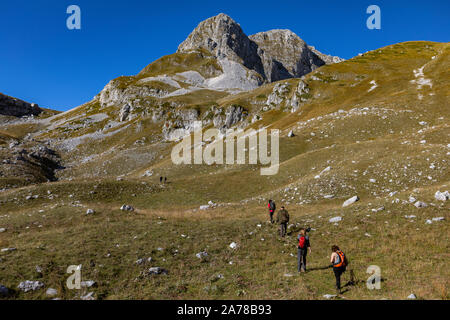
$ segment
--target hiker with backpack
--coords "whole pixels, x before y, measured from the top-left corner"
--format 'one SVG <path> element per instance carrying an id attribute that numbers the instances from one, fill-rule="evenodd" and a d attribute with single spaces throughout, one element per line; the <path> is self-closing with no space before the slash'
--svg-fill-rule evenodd
<path id="1" fill-rule="evenodd" d="M 287 210 L 286 211 L 284 206 L 282 206 L 280 211 L 278 211 L 277 215 L 276 222 L 280 224 L 280 235 L 283 239 L 285 237 L 287 229 L 287 225 L 289 221 L 289 214 Z"/>
<path id="2" fill-rule="evenodd" d="M 347 258 L 346 258 L 345 254 L 341 251 L 339 247 L 335 245 L 333 245 L 331 249 L 332 250 L 331 259 L 330 261 L 332 265 L 334 274 L 336 279 L 336 290 L 339 295 L 341 292 L 341 275 L 346 271 L 346 267 L 348 264 Z"/>
<path id="3" fill-rule="evenodd" d="M 276 205 L 274 201 L 273 200 L 269 200 L 268 206 L 270 218 L 270 222 L 273 224 L 274 223 L 273 216 L 274 213 L 276 209 Z"/>
<path id="4" fill-rule="evenodd" d="M 309 253 L 311 253 L 311 249 L 309 237 L 306 233 L 306 232 L 305 228 L 301 228 L 299 234 L 297 238 L 298 242 L 298 272 L 306 272 L 306 260 L 307 252 L 309 249 Z"/>

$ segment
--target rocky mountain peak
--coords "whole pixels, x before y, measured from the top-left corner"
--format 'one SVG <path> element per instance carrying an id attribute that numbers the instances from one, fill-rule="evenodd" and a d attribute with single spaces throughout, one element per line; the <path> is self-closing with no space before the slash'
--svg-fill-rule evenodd
<path id="1" fill-rule="evenodd" d="M 255 71 L 264 77 L 264 69 L 260 58 L 257 51 L 257 45 L 246 36 L 239 24 L 227 15 L 222 13 L 202 22 L 194 29 L 185 41 L 180 44 L 177 51 L 182 53 L 200 49 L 205 49 L 219 59 L 226 59 L 243 64 L 247 68 Z"/>
<path id="2" fill-rule="evenodd" d="M 322 54 L 313 47 L 309 47 L 300 37 L 290 30 L 284 29 L 277 29 L 258 33 L 248 37 L 243 31 L 239 24 L 226 14 L 221 13 L 202 22 L 194 29 L 188 37 L 178 48 L 178 52 L 182 53 L 202 49 L 207 51 L 220 60 L 228 60 L 241 64 L 254 73 L 258 74 L 264 82 L 270 82 L 302 76 L 325 64 L 339 62 L 343 60 Z"/>

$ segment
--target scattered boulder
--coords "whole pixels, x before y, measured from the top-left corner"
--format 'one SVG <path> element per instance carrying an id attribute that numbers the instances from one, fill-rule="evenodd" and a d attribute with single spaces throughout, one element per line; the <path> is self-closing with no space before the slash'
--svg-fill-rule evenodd
<path id="1" fill-rule="evenodd" d="M 323 296 L 324 298 L 329 300 L 334 298 L 338 296 L 337 295 L 327 294 L 326 294 Z"/>
<path id="2" fill-rule="evenodd" d="M 236 249 L 237 247 L 237 243 L 233 242 L 228 246 L 232 249 Z"/>
<path id="3" fill-rule="evenodd" d="M 205 250 L 204 252 L 200 252 L 196 254 L 196 257 L 200 259 L 203 259 L 207 257 L 208 255 L 208 254 Z"/>
<path id="4" fill-rule="evenodd" d="M 416 295 L 413 293 L 412 293 L 406 298 L 409 299 L 417 299 Z"/>
<path id="5" fill-rule="evenodd" d="M 414 206 L 418 208 L 423 208 L 428 207 L 428 204 L 424 202 L 420 201 L 418 201 L 414 203 Z"/>
<path id="6" fill-rule="evenodd" d="M 445 201 L 450 199 L 450 195 L 449 191 L 442 192 L 438 191 L 435 194 L 435 199 L 439 201 Z"/>
<path id="7" fill-rule="evenodd" d="M 158 267 L 153 267 L 149 268 L 147 272 L 149 276 L 150 275 L 153 275 L 168 274 L 168 271 L 165 269 Z"/>
<path id="8" fill-rule="evenodd" d="M 89 292 L 89 293 L 85 295 L 80 297 L 81 300 L 95 300 L 94 293 L 95 292 Z"/>
<path id="9" fill-rule="evenodd" d="M 354 196 L 348 199 L 344 202 L 342 206 L 345 207 L 346 207 L 358 201 L 359 201 L 359 197 L 357 196 L 358 195 Z"/>
<path id="10" fill-rule="evenodd" d="M 338 222 L 342 220 L 342 217 L 338 216 L 336 217 L 330 218 L 329 221 L 330 223 L 334 223 Z"/>
<path id="11" fill-rule="evenodd" d="M 92 280 L 86 280 L 88 281 L 83 281 L 80 283 L 81 287 L 86 288 L 88 288 L 96 286 L 96 282 Z"/>
<path id="12" fill-rule="evenodd" d="M 18 288 L 24 292 L 35 291 L 44 287 L 44 283 L 43 283 L 39 281 L 33 281 L 28 280 L 21 282 L 18 286 Z"/>
<path id="13" fill-rule="evenodd" d="M 15 248 L 4 248 L 0 250 L 2 251 L 0 252 L 10 252 L 18 250 Z"/>
<path id="14" fill-rule="evenodd" d="M 201 210 L 206 210 L 211 206 L 207 205 L 202 205 L 198 208 Z"/>
<path id="15" fill-rule="evenodd" d="M 288 134 L 288 137 L 294 137 L 295 135 L 293 131 L 294 130 L 290 130 Z"/>
<path id="16" fill-rule="evenodd" d="M 7 231 L 7 229 L 5 228 L 0 228 L 0 233 L 3 233 Z"/>
<path id="17" fill-rule="evenodd" d="M 88 209 L 86 212 L 86 215 L 91 215 L 95 213 L 96 212 L 92 209 Z"/>
<path id="18" fill-rule="evenodd" d="M 56 296 L 58 293 L 58 291 L 56 289 L 52 288 L 48 288 L 46 291 L 46 295 L 50 297 Z"/>
<path id="19" fill-rule="evenodd" d="M 120 210 L 125 211 L 134 211 L 134 208 L 132 206 L 128 205 L 122 205 L 120 209 Z"/>

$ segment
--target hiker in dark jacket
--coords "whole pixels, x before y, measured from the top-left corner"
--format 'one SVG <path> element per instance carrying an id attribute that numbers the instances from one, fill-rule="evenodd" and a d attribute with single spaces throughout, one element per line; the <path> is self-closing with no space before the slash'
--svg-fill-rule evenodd
<path id="1" fill-rule="evenodd" d="M 280 235 L 281 237 L 285 237 L 287 228 L 287 225 L 289 221 L 289 215 L 287 210 L 285 210 L 284 206 L 282 206 L 280 211 L 278 211 L 277 215 L 276 222 L 280 224 Z"/>
<path id="2" fill-rule="evenodd" d="M 306 260 L 307 252 L 309 249 L 309 253 L 311 253 L 311 249 L 309 237 L 306 233 L 306 230 L 302 227 L 299 234 L 297 238 L 298 243 L 297 248 L 298 246 L 298 272 L 306 272 Z"/>
<path id="3" fill-rule="evenodd" d="M 336 279 L 336 290 L 339 295 L 341 292 L 341 275 L 346 271 L 346 267 L 348 263 L 347 259 L 344 253 L 340 250 L 338 246 L 334 245 L 331 247 L 332 253 L 330 261 L 333 267 L 333 271 Z"/>
<path id="4" fill-rule="evenodd" d="M 270 221 L 273 225 L 274 222 L 273 217 L 273 215 L 276 209 L 276 205 L 274 201 L 273 200 L 269 200 L 268 207 L 269 211 Z"/>

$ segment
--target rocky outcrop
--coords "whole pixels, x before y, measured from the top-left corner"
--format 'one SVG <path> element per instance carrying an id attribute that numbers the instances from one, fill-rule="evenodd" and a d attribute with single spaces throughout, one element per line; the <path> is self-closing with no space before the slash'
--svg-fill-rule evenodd
<path id="1" fill-rule="evenodd" d="M 248 115 L 248 111 L 241 106 L 237 105 L 231 105 L 225 109 L 224 113 L 222 108 L 216 109 L 215 116 L 213 120 L 214 126 L 219 129 L 224 134 L 228 128 L 229 129 L 241 121 L 245 119 Z"/>
<path id="2" fill-rule="evenodd" d="M 27 148 L 23 148 L 15 143 L 11 143 L 7 154 L 3 153 L 4 157 L 0 170 L 0 177 L 24 177 L 31 182 L 37 182 L 56 181 L 56 171 L 64 168 L 61 164 L 60 156 L 53 150 L 42 144 L 37 145 Z"/>
<path id="3" fill-rule="evenodd" d="M 298 78 L 312 71 L 326 63 L 318 55 L 313 52 L 303 40 L 290 30 L 281 30 L 277 29 L 259 33 L 248 37 L 256 43 L 260 49 L 260 53 L 263 62 L 265 75 L 268 82 L 272 82 L 290 78 Z"/>
<path id="4" fill-rule="evenodd" d="M 200 114 L 198 110 L 194 109 L 181 109 L 174 112 L 170 119 L 169 119 L 164 123 L 162 132 L 165 140 L 171 141 L 175 141 L 191 133 L 195 130 L 195 123 L 199 118 Z"/>
<path id="5" fill-rule="evenodd" d="M 225 60 L 240 64 L 249 70 L 249 76 L 255 78 L 255 73 L 260 77 L 259 85 L 263 83 L 272 82 L 290 78 L 300 77 L 325 64 L 339 62 L 343 59 L 322 54 L 313 47 L 308 46 L 303 40 L 290 30 L 272 30 L 247 37 L 238 23 L 228 16 L 222 13 L 200 23 L 188 37 L 178 48 L 178 53 L 190 52 L 201 49 L 206 50 L 220 61 Z"/>
<path id="6" fill-rule="evenodd" d="M 250 70 L 256 71 L 260 75 L 264 76 L 264 68 L 260 57 L 258 54 L 258 46 L 245 35 L 239 24 L 225 14 L 221 13 L 202 22 L 195 28 L 185 41 L 180 44 L 178 48 L 178 52 L 187 52 L 200 49 L 206 50 L 213 54 L 217 59 L 225 59 L 240 63 Z"/>
<path id="7" fill-rule="evenodd" d="M 120 81 L 116 79 L 109 82 L 104 88 L 96 97 L 100 103 L 102 107 L 106 107 L 114 105 L 117 106 L 121 106 L 132 103 L 134 99 L 141 98 L 149 97 L 160 98 L 166 96 L 170 91 L 159 88 L 154 88 L 150 86 L 139 86 L 131 85 L 124 87 L 121 85 Z"/>
<path id="8" fill-rule="evenodd" d="M 330 64 L 337 63 L 345 61 L 346 60 L 339 57 L 325 54 L 324 54 L 320 52 L 313 46 L 308 46 L 310 50 L 326 63 L 326 64 Z"/>
<path id="9" fill-rule="evenodd" d="M 14 116 L 17 117 L 28 116 L 32 115 L 34 116 L 39 115 L 42 111 L 37 104 L 31 103 L 26 102 L 19 99 L 8 96 L 0 93 L 0 115 Z"/>
<path id="10" fill-rule="evenodd" d="M 298 84 L 291 94 L 291 84 L 287 82 L 280 82 L 275 85 L 271 93 L 268 97 L 266 103 L 266 110 L 273 109 L 287 109 L 293 112 L 297 111 L 300 108 L 301 104 L 307 101 L 309 97 L 309 88 L 303 80 L 299 80 Z"/>

